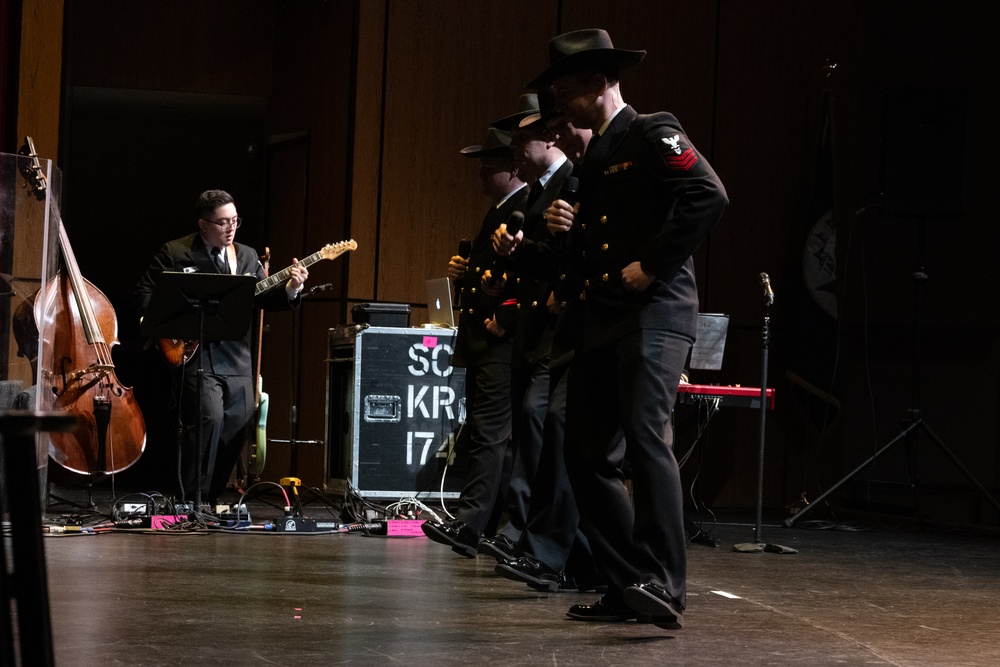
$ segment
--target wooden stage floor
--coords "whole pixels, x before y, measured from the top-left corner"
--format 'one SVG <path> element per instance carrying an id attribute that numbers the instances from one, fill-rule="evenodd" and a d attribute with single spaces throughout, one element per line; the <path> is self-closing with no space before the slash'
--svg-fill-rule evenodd
<path id="1" fill-rule="evenodd" d="M 1000 664 L 1000 536 L 955 529 L 919 529 L 870 524 L 863 530 L 780 527 L 780 521 L 764 521 L 764 541 L 798 549 L 796 554 L 734 552 L 733 544 L 753 541 L 753 517 L 748 521 L 703 526 L 721 546 L 689 545 L 689 601 L 684 630 L 670 631 L 639 623 L 582 623 L 565 617 L 569 605 L 597 600 L 596 594 L 542 594 L 497 576 L 489 557 L 467 560 L 424 538 L 331 534 L 201 531 L 118 532 L 46 536 L 44 540 L 56 664 L 71 667 L 281 665 L 504 665 L 813 665 L 985 666 Z M 250 503 L 252 521 L 278 513 Z M 320 517 L 325 509 L 307 506 L 305 514 Z"/>

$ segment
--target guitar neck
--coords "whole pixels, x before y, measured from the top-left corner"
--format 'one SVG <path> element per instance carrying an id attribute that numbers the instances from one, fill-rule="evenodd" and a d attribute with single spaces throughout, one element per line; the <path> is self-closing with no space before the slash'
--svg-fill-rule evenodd
<path id="1" fill-rule="evenodd" d="M 255 290 L 255 296 L 258 295 L 280 283 L 287 281 L 291 274 L 291 265 L 278 272 L 257 283 Z M 322 250 L 316 252 L 301 260 L 299 260 L 298 265 L 303 267 L 307 267 L 325 258 Z"/>

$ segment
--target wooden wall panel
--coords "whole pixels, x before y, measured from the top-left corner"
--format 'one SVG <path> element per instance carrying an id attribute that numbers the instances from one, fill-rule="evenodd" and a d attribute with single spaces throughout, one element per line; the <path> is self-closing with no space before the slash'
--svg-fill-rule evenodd
<path id="1" fill-rule="evenodd" d="M 379 258 L 376 292 L 380 300 L 425 303 L 424 279 L 445 276 L 449 258 L 456 252 L 459 239 L 475 235 L 489 202 L 482 196 L 477 178 L 478 161 L 458 154 L 463 147 L 481 143 L 490 122 L 511 113 L 527 82 L 545 65 L 545 44 L 555 28 L 555 5 L 519 0 L 469 3 L 462 0 L 438 1 L 432 13 L 421 3 L 395 2 L 389 7 Z"/>

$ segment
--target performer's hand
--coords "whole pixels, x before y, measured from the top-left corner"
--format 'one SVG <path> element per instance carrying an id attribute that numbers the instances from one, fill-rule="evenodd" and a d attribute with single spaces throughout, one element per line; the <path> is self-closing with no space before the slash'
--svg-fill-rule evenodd
<path id="1" fill-rule="evenodd" d="M 553 234 L 564 233 L 569 231 L 572 227 L 575 216 L 579 210 L 579 204 L 571 205 L 564 200 L 556 199 L 544 213 L 544 217 L 548 231 Z"/>
<path id="2" fill-rule="evenodd" d="M 468 269 L 468 260 L 459 255 L 455 255 L 450 259 L 448 269 L 448 276 L 454 280 L 461 280 L 465 275 Z"/>
<path id="3" fill-rule="evenodd" d="M 495 252 L 502 257 L 507 257 L 514 253 L 514 252 L 523 238 L 523 230 L 519 230 L 516 235 L 512 236 L 507 233 L 506 223 L 502 223 L 494 233 L 492 240 Z"/>
<path id="4" fill-rule="evenodd" d="M 495 316 L 490 319 L 484 320 L 484 324 L 487 330 L 492 334 L 498 337 L 502 337 L 505 333 L 505 329 L 499 325 Z"/>
<path id="5" fill-rule="evenodd" d="M 489 268 L 484 272 L 482 281 L 481 288 L 488 296 L 498 296 L 503 293 L 506 282 L 506 274 L 502 273 L 498 276 L 494 276 L 491 270 Z"/>
<path id="6" fill-rule="evenodd" d="M 636 261 L 626 266 L 621 273 L 622 282 L 625 289 L 631 292 L 641 292 L 647 289 L 652 283 L 655 277 L 642 269 L 640 262 Z"/>
<path id="7" fill-rule="evenodd" d="M 289 270 L 290 274 L 290 277 L 286 287 L 297 291 L 301 288 L 308 278 L 308 272 L 305 266 L 299 264 L 298 258 L 293 258 L 293 262 Z"/>
<path id="8" fill-rule="evenodd" d="M 561 303 L 556 299 L 555 292 L 550 292 L 547 301 L 546 306 L 549 313 L 556 315 L 560 313 L 562 309 Z"/>

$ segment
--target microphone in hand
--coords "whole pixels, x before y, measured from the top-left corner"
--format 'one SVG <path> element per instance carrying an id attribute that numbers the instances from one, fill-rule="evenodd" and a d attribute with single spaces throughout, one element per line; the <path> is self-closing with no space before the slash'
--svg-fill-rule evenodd
<path id="1" fill-rule="evenodd" d="M 767 306 L 773 305 L 774 299 L 774 295 L 768 274 L 766 272 L 762 272 L 759 277 L 760 282 L 762 286 Z"/>
<path id="2" fill-rule="evenodd" d="M 504 274 L 504 259 L 499 257 L 495 259 L 489 272 L 489 277 L 485 279 L 483 285 L 488 294 L 494 295 L 498 294 L 502 291 L 505 279 Z M 524 219 L 524 215 L 522 211 L 513 211 L 508 218 L 506 225 L 506 230 L 509 235 L 514 236 L 522 229 Z"/>
<path id="3" fill-rule="evenodd" d="M 469 239 L 460 239 L 457 255 L 466 260 L 470 258 L 472 251 L 472 241 Z M 454 290 L 455 292 L 455 303 L 457 304 L 460 299 L 462 283 L 461 280 L 455 280 Z"/>

